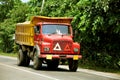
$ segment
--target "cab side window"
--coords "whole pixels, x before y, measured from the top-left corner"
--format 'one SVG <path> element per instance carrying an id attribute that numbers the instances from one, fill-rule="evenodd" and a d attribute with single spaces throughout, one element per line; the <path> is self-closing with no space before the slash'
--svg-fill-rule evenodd
<path id="1" fill-rule="evenodd" d="M 38 26 L 34 26 L 34 32 L 38 34 L 40 34 L 40 27 Z"/>

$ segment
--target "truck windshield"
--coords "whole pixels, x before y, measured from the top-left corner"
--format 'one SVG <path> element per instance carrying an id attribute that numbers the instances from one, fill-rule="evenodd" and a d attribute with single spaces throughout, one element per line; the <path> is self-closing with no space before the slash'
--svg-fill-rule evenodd
<path id="1" fill-rule="evenodd" d="M 43 25 L 42 29 L 42 33 L 45 34 L 55 34 L 66 35 L 70 34 L 70 31 L 68 26 L 67 25 L 63 25 L 53 24 L 46 24 L 48 25 Z"/>

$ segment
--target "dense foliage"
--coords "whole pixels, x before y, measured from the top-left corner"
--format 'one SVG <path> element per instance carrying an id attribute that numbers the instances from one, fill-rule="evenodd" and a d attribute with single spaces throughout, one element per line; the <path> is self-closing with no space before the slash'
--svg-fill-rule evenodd
<path id="1" fill-rule="evenodd" d="M 23 3 L 19 0 L 0 0 L 0 9 L 3 11 L 0 11 L 0 47 L 2 51 L 8 52 L 13 51 L 13 43 L 12 36 L 14 32 L 15 26 L 16 23 L 26 21 L 24 20 L 29 20 L 31 16 L 37 15 L 57 17 L 74 17 L 72 24 L 75 36 L 74 35 L 74 40 L 80 43 L 81 45 L 81 52 L 83 56 L 83 58 L 80 62 L 81 64 L 86 65 L 98 66 L 108 68 L 113 68 L 120 69 L 120 14 L 119 16 L 120 10 L 120 0 L 44 0 L 45 1 L 42 7 L 43 0 L 30 0 L 28 3 Z"/>

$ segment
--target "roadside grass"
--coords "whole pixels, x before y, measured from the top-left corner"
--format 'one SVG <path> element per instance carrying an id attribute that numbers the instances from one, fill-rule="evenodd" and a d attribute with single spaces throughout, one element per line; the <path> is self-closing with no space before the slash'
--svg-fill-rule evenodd
<path id="1" fill-rule="evenodd" d="M 4 53 L 0 51 L 0 55 L 13 57 L 17 57 L 17 53 Z"/>

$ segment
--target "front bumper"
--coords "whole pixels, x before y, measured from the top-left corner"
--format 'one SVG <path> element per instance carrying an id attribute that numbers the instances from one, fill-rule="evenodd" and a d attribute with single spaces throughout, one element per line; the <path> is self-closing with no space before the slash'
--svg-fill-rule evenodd
<path id="1" fill-rule="evenodd" d="M 46 54 L 42 54 L 38 57 L 43 58 L 48 60 L 57 59 L 70 59 L 77 60 L 82 58 L 82 55 L 54 55 Z"/>

